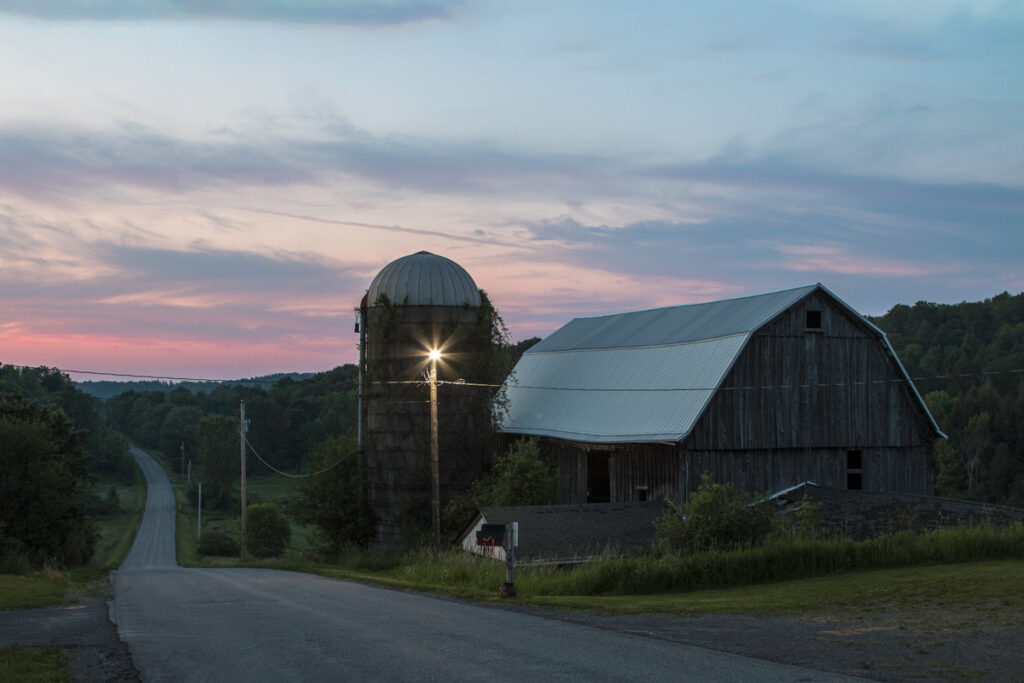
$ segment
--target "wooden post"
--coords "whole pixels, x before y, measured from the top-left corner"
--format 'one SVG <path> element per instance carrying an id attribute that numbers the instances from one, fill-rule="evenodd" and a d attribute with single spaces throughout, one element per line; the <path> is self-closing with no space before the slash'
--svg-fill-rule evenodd
<path id="1" fill-rule="evenodd" d="M 505 598 L 513 598 L 517 596 L 517 591 L 514 584 L 514 570 L 516 539 L 518 528 L 518 524 L 514 522 L 505 525 L 505 530 L 503 542 L 503 546 L 506 558 L 506 580 L 500 591 L 500 597 Z"/>
<path id="2" fill-rule="evenodd" d="M 433 551 L 434 560 L 438 558 L 440 546 L 440 507 L 439 474 L 438 429 L 437 398 L 437 384 L 436 359 L 432 358 L 429 378 L 430 390 L 431 453 L 432 499 Z"/>
<path id="3" fill-rule="evenodd" d="M 202 499 L 202 481 L 199 481 L 198 493 L 197 522 L 197 542 L 201 537 L 201 521 Z"/>
<path id="4" fill-rule="evenodd" d="M 241 509 L 241 530 L 240 559 L 244 561 L 247 557 L 246 501 L 246 475 L 245 412 L 244 399 L 240 404 L 240 453 L 241 475 L 240 479 L 241 483 L 240 487 Z"/>

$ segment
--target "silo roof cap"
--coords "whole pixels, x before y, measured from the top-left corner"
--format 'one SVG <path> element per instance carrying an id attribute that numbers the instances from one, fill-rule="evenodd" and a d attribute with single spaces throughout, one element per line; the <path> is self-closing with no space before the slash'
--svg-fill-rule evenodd
<path id="1" fill-rule="evenodd" d="M 374 306 L 383 293 L 392 304 L 416 306 L 480 306 L 481 301 L 477 285 L 467 271 L 450 259 L 425 251 L 421 251 L 398 259 L 385 266 L 372 281 L 367 294 L 368 305 Z"/>

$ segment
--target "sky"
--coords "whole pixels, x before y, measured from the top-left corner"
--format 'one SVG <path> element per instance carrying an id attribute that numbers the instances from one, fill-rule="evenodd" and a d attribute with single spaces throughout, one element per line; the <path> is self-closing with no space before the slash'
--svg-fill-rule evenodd
<path id="1" fill-rule="evenodd" d="M 727 298 L 821 282 L 862 313 L 880 315 L 898 303 L 974 301 L 1024 287 L 1024 3 L 984 0 L 655 2 L 435 0 L 52 0 L 0 0 L 0 362 L 109 372 L 219 378 L 329 369 L 358 357 L 353 310 L 378 270 L 394 259 L 425 249 L 463 265 L 502 313 L 514 341 L 547 334 L 575 317 Z"/>

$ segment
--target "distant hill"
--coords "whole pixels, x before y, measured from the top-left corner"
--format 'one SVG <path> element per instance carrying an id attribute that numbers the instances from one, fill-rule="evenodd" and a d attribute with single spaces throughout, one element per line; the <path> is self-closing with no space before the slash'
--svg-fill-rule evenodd
<path id="1" fill-rule="evenodd" d="M 83 392 L 104 400 L 117 396 L 127 391 L 146 392 L 152 391 L 169 392 L 175 389 L 182 388 L 194 393 L 202 391 L 209 392 L 221 385 L 237 385 L 252 386 L 267 389 L 283 379 L 288 378 L 294 381 L 301 381 L 312 377 L 317 373 L 275 373 L 253 378 L 218 381 L 176 381 L 153 380 L 118 381 L 103 380 L 74 382 L 75 386 Z"/>

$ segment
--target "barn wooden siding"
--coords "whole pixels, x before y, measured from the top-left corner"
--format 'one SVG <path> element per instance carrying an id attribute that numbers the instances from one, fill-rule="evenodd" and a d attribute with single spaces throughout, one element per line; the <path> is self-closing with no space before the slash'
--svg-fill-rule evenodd
<path id="1" fill-rule="evenodd" d="M 641 495 L 685 501 L 707 472 L 716 482 L 730 482 L 751 493 L 772 492 L 808 480 L 824 486 L 847 488 L 849 451 L 860 451 L 862 490 L 932 495 L 934 474 L 930 460 L 934 431 L 897 364 L 875 332 L 819 290 L 781 314 L 755 333 L 686 439 L 680 444 L 647 443 L 614 445 L 578 443 L 542 438 L 544 455 L 557 464 L 560 474 L 559 503 L 584 503 L 594 492 L 588 481 L 588 464 L 607 457 L 610 502 L 637 501 Z M 821 311 L 821 330 L 806 329 L 806 311 Z"/>

